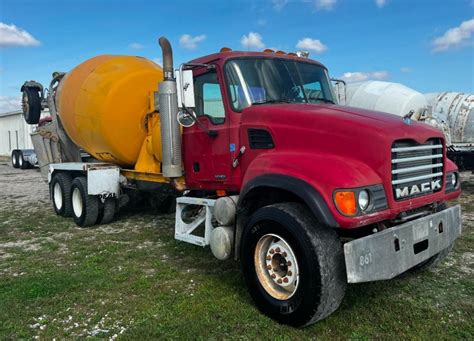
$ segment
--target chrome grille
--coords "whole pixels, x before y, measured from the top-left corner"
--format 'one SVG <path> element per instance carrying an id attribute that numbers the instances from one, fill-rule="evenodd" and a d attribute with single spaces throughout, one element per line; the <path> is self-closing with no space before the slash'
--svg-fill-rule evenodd
<path id="1" fill-rule="evenodd" d="M 392 187 L 395 200 L 402 200 L 435 192 L 441 189 L 443 178 L 443 145 L 441 139 L 431 139 L 422 145 L 410 140 L 397 141 L 393 144 L 391 149 L 392 157 L 391 161 L 392 165 Z"/>

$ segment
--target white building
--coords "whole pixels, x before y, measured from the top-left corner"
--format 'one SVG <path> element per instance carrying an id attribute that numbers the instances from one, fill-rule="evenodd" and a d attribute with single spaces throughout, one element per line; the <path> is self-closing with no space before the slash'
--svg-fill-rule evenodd
<path id="1" fill-rule="evenodd" d="M 25 122 L 22 111 L 11 111 L 13 112 L 0 113 L 0 155 L 11 155 L 11 151 L 14 149 L 33 149 L 32 140 L 31 142 L 30 134 L 35 129 L 36 125 L 29 125 Z"/>

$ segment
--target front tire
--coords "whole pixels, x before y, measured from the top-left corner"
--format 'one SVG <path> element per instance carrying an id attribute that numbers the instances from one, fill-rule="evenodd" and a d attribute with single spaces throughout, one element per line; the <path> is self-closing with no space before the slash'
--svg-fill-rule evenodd
<path id="1" fill-rule="evenodd" d="M 78 226 L 85 227 L 92 226 L 97 223 L 99 212 L 99 201 L 98 196 L 88 195 L 87 190 L 87 182 L 86 178 L 81 176 L 74 179 L 72 183 L 71 190 L 71 200 L 73 211 L 73 216 L 74 220 Z"/>
<path id="2" fill-rule="evenodd" d="M 318 223 L 307 208 L 297 203 L 283 203 L 267 206 L 259 209 L 251 216 L 242 236 L 241 261 L 243 273 L 250 293 L 258 308 L 265 314 L 281 323 L 297 327 L 309 325 L 325 318 L 335 311 L 341 303 L 346 290 L 346 273 L 342 245 L 337 235 L 333 230 Z"/>

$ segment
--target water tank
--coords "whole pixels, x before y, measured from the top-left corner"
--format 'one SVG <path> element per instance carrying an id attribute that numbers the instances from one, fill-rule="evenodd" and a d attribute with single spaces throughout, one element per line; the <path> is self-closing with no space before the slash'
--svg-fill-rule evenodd
<path id="1" fill-rule="evenodd" d="M 421 109 L 426 107 L 428 103 L 424 96 L 420 93 L 401 84 L 388 82 L 376 81 L 366 81 L 347 84 L 345 105 L 377 111 L 386 112 L 400 116 L 404 116 L 412 110 L 415 112 L 414 119 L 418 117 L 421 112 Z"/>
<path id="2" fill-rule="evenodd" d="M 163 78 L 162 69 L 156 64 L 149 60 L 140 57 L 103 55 L 92 58 L 79 65 L 72 70 L 61 80 L 56 97 L 56 103 L 61 121 L 69 137 L 80 147 L 99 160 L 116 164 L 125 167 L 132 167 L 137 160 L 141 147 L 146 136 L 146 117 L 149 112 L 149 95 L 158 90 L 158 84 Z"/>

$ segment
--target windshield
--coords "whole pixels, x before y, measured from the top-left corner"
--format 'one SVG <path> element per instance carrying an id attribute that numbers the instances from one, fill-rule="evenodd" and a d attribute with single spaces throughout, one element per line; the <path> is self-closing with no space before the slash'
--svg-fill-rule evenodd
<path id="1" fill-rule="evenodd" d="M 239 111 L 252 105 L 276 103 L 334 103 L 334 97 L 327 73 L 323 67 L 309 63 L 277 58 L 241 58 L 229 61 L 226 65 L 225 70 L 231 98 L 231 102 L 234 110 Z"/>

